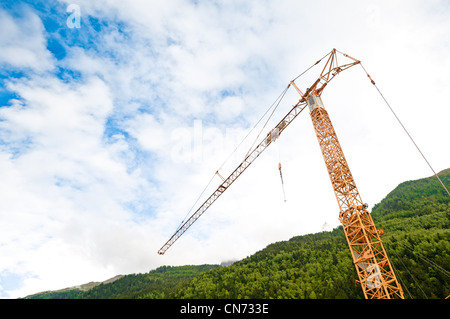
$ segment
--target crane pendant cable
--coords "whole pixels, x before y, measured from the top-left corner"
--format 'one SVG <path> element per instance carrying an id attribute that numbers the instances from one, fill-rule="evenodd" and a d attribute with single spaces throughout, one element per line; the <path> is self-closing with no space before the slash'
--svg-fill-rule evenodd
<path id="1" fill-rule="evenodd" d="M 223 182 L 224 179 L 219 172 L 229 160 L 236 152 L 238 149 L 256 128 L 263 119 L 269 112 L 273 108 L 274 108 L 255 139 L 252 145 L 247 152 L 245 157 L 248 156 L 259 137 L 262 132 L 265 128 L 283 99 L 285 95 L 290 87 L 290 83 L 280 94 L 270 106 L 247 134 L 235 148 L 216 171 L 211 178 L 205 187 L 196 200 L 178 226 L 176 230 L 179 230 L 193 210 L 213 181 L 216 175 L 220 177 Z M 331 54 L 331 51 L 317 61 L 297 76 L 294 81 L 298 79 L 319 63 L 325 58 Z"/>
<path id="2" fill-rule="evenodd" d="M 431 170 L 449 196 L 450 196 L 450 192 L 449 191 L 437 174 L 416 143 L 408 131 L 398 117 L 391 106 L 386 99 L 377 86 L 374 80 L 372 79 L 363 66 L 361 62 L 360 64 L 366 74 L 369 78 L 371 82 L 375 87 L 382 98 L 390 110 L 412 142 Z"/>

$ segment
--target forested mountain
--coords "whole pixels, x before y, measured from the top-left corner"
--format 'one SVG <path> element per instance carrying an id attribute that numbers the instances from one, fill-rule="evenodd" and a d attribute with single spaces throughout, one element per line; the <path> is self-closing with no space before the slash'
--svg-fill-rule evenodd
<path id="1" fill-rule="evenodd" d="M 88 291 L 74 290 L 56 293 L 48 292 L 32 296 L 32 298 L 204 298 L 303 298 L 307 299 L 320 298 L 332 299 L 363 298 L 362 288 L 354 283 L 357 277 L 342 227 L 338 227 L 332 231 L 295 237 L 289 240 L 272 244 L 251 256 L 226 267 L 215 265 L 172 267 L 162 267 L 145 274 L 128 275 L 112 283 L 99 285 Z M 450 198 L 434 176 L 420 180 L 404 182 L 397 187 L 372 209 L 372 215 L 378 229 L 384 229 L 385 233 L 382 237 L 387 252 L 395 269 L 405 294 L 405 298 L 437 298 L 441 299 L 450 295 Z M 450 185 L 450 168 L 438 174 L 448 189 Z"/>
<path id="2" fill-rule="evenodd" d="M 397 187 L 372 209 L 372 216 L 378 228 L 386 229 L 386 234 L 382 237 L 391 260 L 398 273 L 406 297 L 419 298 L 444 298 L 450 295 L 450 197 L 442 186 L 437 178 L 433 176 L 428 178 L 404 182 Z M 450 190 L 450 168 L 438 174 L 445 186 Z"/>
<path id="3" fill-rule="evenodd" d="M 117 280 L 112 283 L 102 284 L 98 285 L 87 291 L 76 289 L 60 291 L 52 291 L 44 292 L 27 297 L 29 299 L 125 299 L 145 298 L 156 299 L 170 298 L 172 292 L 177 290 L 185 283 L 201 273 L 220 267 L 219 265 L 198 265 L 196 266 L 181 266 L 175 267 L 167 266 L 163 266 L 144 274 L 134 274 L 126 275 Z"/>

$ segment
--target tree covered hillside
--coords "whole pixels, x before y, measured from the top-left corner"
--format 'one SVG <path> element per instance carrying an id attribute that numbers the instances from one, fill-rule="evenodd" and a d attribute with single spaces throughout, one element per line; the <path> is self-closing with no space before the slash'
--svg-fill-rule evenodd
<path id="1" fill-rule="evenodd" d="M 86 292 L 75 290 L 59 293 L 46 293 L 33 296 L 35 298 L 215 298 L 294 298 L 305 299 L 322 298 L 331 299 L 364 298 L 361 287 L 355 284 L 357 276 L 342 227 L 339 227 L 330 232 L 324 232 L 295 237 L 289 240 L 272 244 L 257 253 L 227 267 L 214 265 L 172 267 L 162 267 L 145 274 L 128 275 L 112 283 L 98 286 Z M 405 298 L 424 299 L 429 298 L 442 299 L 450 295 L 450 198 L 434 176 L 414 181 L 407 181 L 398 186 L 373 208 L 372 215 L 378 229 L 384 229 L 385 233 L 382 237 L 384 244 L 404 291 Z M 450 169 L 440 173 L 440 178 L 450 189 Z"/>
<path id="2" fill-rule="evenodd" d="M 343 231 L 339 228 L 331 232 L 324 232 L 310 235 L 295 237 L 288 241 L 273 244 L 251 256 L 230 266 L 202 274 L 191 281 L 181 289 L 174 293 L 174 298 L 295 298 L 300 299 L 323 298 L 364 298 L 361 289 L 355 286 L 355 272 Z"/>
<path id="3" fill-rule="evenodd" d="M 342 227 L 332 230 L 334 231 L 296 237 L 286 242 L 279 242 L 229 267 L 216 269 L 195 278 L 173 294 L 177 298 L 364 298 L 361 287 L 355 285 L 356 273 Z M 405 298 L 444 298 L 450 295 L 450 230 L 449 226 L 450 208 L 450 198 L 435 177 L 431 177 L 402 183 L 373 208 L 372 214 L 378 229 L 383 228 L 386 234 L 382 236 L 388 254 L 395 268 L 404 291 Z M 440 177 L 445 185 L 450 185 L 450 169 L 440 173 Z"/>
<path id="4" fill-rule="evenodd" d="M 444 298 L 450 295 L 450 197 L 435 176 L 427 178 L 404 182 L 387 195 L 385 199 L 375 206 L 372 211 L 372 215 L 377 227 L 385 229 L 386 233 L 383 237 L 387 251 L 398 273 L 406 297 L 421 298 Z M 445 186 L 450 190 L 450 168 L 438 174 Z"/>
<path id="5" fill-rule="evenodd" d="M 76 289 L 61 291 L 54 291 L 44 292 L 27 297 L 29 299 L 131 299 L 142 298 L 161 299 L 169 297 L 171 293 L 184 283 L 203 272 L 220 267 L 219 265 L 197 265 L 195 266 L 181 266 L 175 267 L 167 266 L 163 266 L 144 274 L 132 274 L 124 276 L 112 283 L 105 284 L 101 284 L 87 291 Z"/>

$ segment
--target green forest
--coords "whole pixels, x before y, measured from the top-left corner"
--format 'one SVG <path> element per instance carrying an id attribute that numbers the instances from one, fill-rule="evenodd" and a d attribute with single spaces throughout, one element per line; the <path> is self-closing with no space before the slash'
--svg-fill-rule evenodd
<path id="1" fill-rule="evenodd" d="M 357 276 L 342 227 L 338 227 L 332 231 L 294 237 L 289 240 L 272 244 L 250 256 L 229 266 L 210 265 L 182 266 L 178 267 L 164 266 L 143 274 L 129 274 L 112 283 L 99 285 L 87 291 L 82 291 L 77 289 L 59 292 L 46 292 L 34 295 L 26 298 L 45 299 L 129 299 L 148 298 L 152 299 L 243 298 L 259 299 L 263 298 L 300 299 L 364 299 L 362 289 L 356 282 Z M 435 176 L 400 184 L 372 209 L 372 216 L 377 228 L 384 230 L 383 243 L 403 289 L 405 298 L 410 299 L 443 299 L 450 295 L 450 198 Z M 438 174 L 444 184 L 450 187 L 450 168 Z"/>

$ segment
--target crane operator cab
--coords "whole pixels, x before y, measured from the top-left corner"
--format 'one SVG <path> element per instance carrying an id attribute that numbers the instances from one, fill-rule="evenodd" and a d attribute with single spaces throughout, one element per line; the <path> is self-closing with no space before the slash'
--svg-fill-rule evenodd
<path id="1" fill-rule="evenodd" d="M 313 93 L 311 93 L 308 98 L 307 101 L 309 108 L 311 113 L 316 107 L 320 107 L 324 108 L 323 103 L 320 96 L 316 95 Z"/>

